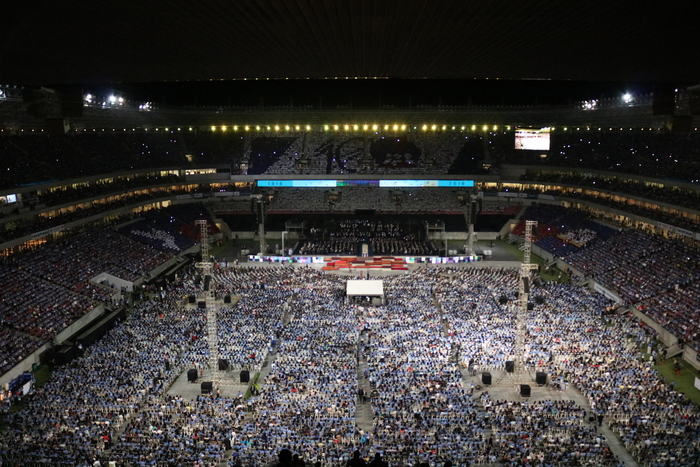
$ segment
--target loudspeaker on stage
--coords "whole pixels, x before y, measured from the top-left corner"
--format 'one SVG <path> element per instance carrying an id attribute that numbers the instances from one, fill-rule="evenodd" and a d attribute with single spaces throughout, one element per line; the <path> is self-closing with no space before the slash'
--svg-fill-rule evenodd
<path id="1" fill-rule="evenodd" d="M 521 397 L 530 397 L 531 395 L 531 388 L 529 385 L 521 384 L 520 387 L 520 393 Z"/>

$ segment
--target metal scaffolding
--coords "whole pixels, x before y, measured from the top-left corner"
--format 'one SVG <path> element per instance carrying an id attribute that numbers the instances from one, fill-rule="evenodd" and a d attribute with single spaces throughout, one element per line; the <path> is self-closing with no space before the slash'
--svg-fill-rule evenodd
<path id="1" fill-rule="evenodd" d="M 531 275 L 531 271 L 537 268 L 537 265 L 531 263 L 531 255 L 533 228 L 537 226 L 537 221 L 526 220 L 525 231 L 525 241 L 521 248 L 523 252 L 523 261 L 520 268 L 518 299 L 517 305 L 516 336 L 514 352 L 515 360 L 515 373 L 521 374 L 526 372 L 525 361 L 525 350 L 524 345 L 526 330 L 526 325 L 525 321 L 527 316 L 530 291 Z"/>
<path id="2" fill-rule="evenodd" d="M 215 287 L 212 279 L 213 263 L 209 255 L 208 220 L 197 220 L 196 223 L 200 228 L 200 237 L 201 261 L 195 264 L 202 271 L 203 281 L 203 286 L 200 298 L 206 303 L 207 335 L 210 356 L 209 361 L 209 366 L 211 373 L 211 380 L 214 387 L 218 387 L 220 382 L 219 379 L 218 368 L 219 356 L 217 326 L 217 309 L 215 301 Z"/>
<path id="3" fill-rule="evenodd" d="M 465 220 L 468 227 L 467 238 L 467 243 L 465 247 L 465 253 L 470 256 L 476 255 L 473 248 L 475 235 L 474 230 L 474 225 L 476 210 L 476 206 L 478 202 L 478 196 L 475 190 L 470 190 L 465 196 L 463 204 Z"/>

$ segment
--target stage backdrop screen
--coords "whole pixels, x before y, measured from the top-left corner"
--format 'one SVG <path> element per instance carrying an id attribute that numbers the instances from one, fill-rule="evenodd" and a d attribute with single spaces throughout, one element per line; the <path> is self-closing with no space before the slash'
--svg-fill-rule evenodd
<path id="1" fill-rule="evenodd" d="M 548 151 L 550 148 L 550 129 L 548 128 L 534 129 L 516 129 L 515 136 L 515 149 L 522 150 L 533 150 Z"/>

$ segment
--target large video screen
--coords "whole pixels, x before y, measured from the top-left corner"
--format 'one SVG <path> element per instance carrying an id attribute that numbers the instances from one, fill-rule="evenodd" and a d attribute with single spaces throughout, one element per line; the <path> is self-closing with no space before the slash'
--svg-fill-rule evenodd
<path id="1" fill-rule="evenodd" d="M 536 129 L 516 129 L 515 136 L 515 149 L 520 150 L 533 150 L 548 151 L 550 148 L 550 130 L 547 126 L 546 128 Z"/>

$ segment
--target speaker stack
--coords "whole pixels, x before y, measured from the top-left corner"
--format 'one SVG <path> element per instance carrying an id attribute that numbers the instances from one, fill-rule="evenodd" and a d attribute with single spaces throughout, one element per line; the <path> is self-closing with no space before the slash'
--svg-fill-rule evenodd
<path id="1" fill-rule="evenodd" d="M 547 374 L 543 372 L 537 372 L 536 375 L 536 384 L 540 386 L 546 385 L 547 379 Z"/>
<path id="2" fill-rule="evenodd" d="M 198 377 L 198 373 L 196 369 L 190 369 L 187 374 L 188 382 L 194 382 L 196 381 Z"/>
<path id="3" fill-rule="evenodd" d="M 531 388 L 529 385 L 521 384 L 520 387 L 520 393 L 521 397 L 530 397 L 531 395 Z"/>
<path id="4" fill-rule="evenodd" d="M 201 385 L 201 394 L 211 394 L 213 390 L 213 382 L 209 381 L 207 382 L 202 382 Z"/>
<path id="5" fill-rule="evenodd" d="M 490 372 L 483 372 L 482 375 L 482 384 L 487 385 L 491 385 L 492 383 L 492 377 Z"/>
<path id="6" fill-rule="evenodd" d="M 201 309 L 205 309 L 206 307 L 206 302 L 204 301 L 199 301 L 198 304 L 198 308 Z"/>
<path id="7" fill-rule="evenodd" d="M 227 371 L 229 368 L 229 364 L 227 360 L 225 359 L 219 359 L 218 364 L 218 369 L 221 371 Z"/>
<path id="8" fill-rule="evenodd" d="M 515 362 L 513 361 L 506 361 L 505 366 L 506 372 L 511 373 L 513 373 L 515 370 Z"/>
<path id="9" fill-rule="evenodd" d="M 242 370 L 240 373 L 240 383 L 249 383 L 250 379 L 250 374 L 248 370 Z"/>
<path id="10" fill-rule="evenodd" d="M 190 304 L 194 304 L 196 300 L 195 295 L 189 295 L 188 297 L 188 301 Z"/>
<path id="11" fill-rule="evenodd" d="M 224 303 L 226 304 L 230 304 L 231 302 L 231 296 L 229 295 L 225 295 L 224 299 Z"/>

